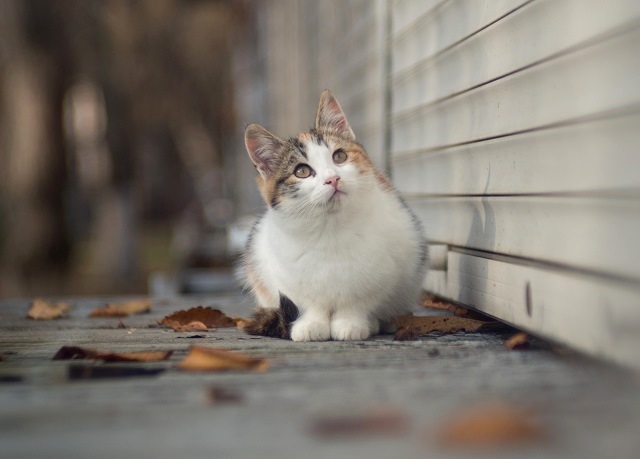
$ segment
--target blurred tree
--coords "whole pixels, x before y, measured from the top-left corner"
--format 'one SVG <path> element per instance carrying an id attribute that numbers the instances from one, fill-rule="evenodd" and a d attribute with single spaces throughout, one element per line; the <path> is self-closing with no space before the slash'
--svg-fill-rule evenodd
<path id="1" fill-rule="evenodd" d="M 0 5 L 0 118 L 2 138 L 0 145 L 1 190 L 0 207 L 0 295 L 33 293 L 38 281 L 41 290 L 61 292 L 71 261 L 75 260 L 74 272 L 91 269 L 102 282 L 95 290 L 132 289 L 131 281 L 144 279 L 139 264 L 139 229 L 152 222 L 168 225 L 184 212 L 191 227 L 230 218 L 223 172 L 223 150 L 234 127 L 230 66 L 233 35 L 242 32 L 244 2 L 234 1 L 162 0 L 59 0 L 52 2 L 33 0 L 5 0 Z M 89 254 L 77 257 L 82 240 L 89 241 Z"/>

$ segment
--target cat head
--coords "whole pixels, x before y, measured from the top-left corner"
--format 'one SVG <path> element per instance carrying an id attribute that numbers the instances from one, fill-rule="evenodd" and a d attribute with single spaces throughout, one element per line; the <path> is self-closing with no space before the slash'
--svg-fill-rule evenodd
<path id="1" fill-rule="evenodd" d="M 363 147 L 358 143 L 336 98 L 327 90 L 322 93 L 317 111 L 315 128 L 286 140 L 281 139 L 259 125 L 251 124 L 245 129 L 245 144 L 249 155 L 259 174 L 257 181 L 261 194 L 267 205 L 277 211 L 302 218 L 324 212 L 335 212 L 355 203 L 358 197 L 367 191 L 375 180 L 375 171 Z"/>

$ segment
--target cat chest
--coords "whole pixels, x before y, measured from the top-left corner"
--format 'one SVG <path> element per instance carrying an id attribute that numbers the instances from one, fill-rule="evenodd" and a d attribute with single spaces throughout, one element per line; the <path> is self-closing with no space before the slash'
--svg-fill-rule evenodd
<path id="1" fill-rule="evenodd" d="M 271 274 L 278 285 L 287 291 L 303 291 L 316 295 L 344 292 L 352 293 L 356 290 L 375 290 L 393 277 L 397 268 L 390 245 L 383 244 L 383 239 L 354 233 L 338 240 L 318 241 L 314 244 L 303 244 L 291 242 L 288 246 L 279 246 L 279 256 L 271 258 L 275 262 L 270 265 Z"/>

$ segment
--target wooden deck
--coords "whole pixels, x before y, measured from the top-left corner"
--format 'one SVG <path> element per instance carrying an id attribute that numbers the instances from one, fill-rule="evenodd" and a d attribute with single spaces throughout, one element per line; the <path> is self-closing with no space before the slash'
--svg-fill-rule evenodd
<path id="1" fill-rule="evenodd" d="M 152 313 L 122 319 L 127 328 L 118 328 L 118 319 L 87 318 L 92 308 L 104 304 L 106 299 L 73 299 L 70 317 L 52 321 L 33 321 L 25 318 L 30 300 L 0 301 L 0 399 L 0 458 L 168 457 L 252 458 L 399 457 L 466 457 L 463 451 L 439 446 L 435 432 L 449 419 L 477 405 L 496 400 L 532 410 L 545 435 L 546 440 L 491 452 L 490 457 L 518 457 L 633 458 L 640 452 L 640 376 L 539 342 L 526 351 L 508 351 L 502 343 L 512 332 L 423 336 L 419 341 L 395 342 L 389 335 L 362 342 L 302 343 L 248 336 L 235 329 L 222 329 L 205 334 L 206 338 L 187 338 L 197 333 L 179 333 L 156 327 L 156 321 L 172 311 L 195 305 L 215 305 L 230 315 L 247 316 L 251 308 L 246 298 L 236 294 L 205 298 L 180 298 L 156 301 Z M 221 347 L 271 359 L 273 364 L 266 373 L 186 373 L 176 369 L 191 344 Z M 51 361 L 52 357 L 63 344 L 115 351 L 176 350 L 169 362 L 141 364 L 102 364 L 89 361 Z M 71 365 L 159 369 L 160 374 L 106 379 L 74 379 Z M 374 411 L 402 421 L 391 427 L 357 429 L 359 416 L 366 418 Z M 212 403 L 211 390 L 218 394 Z"/>

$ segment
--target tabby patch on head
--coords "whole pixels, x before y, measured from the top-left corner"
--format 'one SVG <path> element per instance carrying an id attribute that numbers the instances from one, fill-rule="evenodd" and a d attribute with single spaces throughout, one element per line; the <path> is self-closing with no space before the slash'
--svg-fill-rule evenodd
<path id="1" fill-rule="evenodd" d="M 339 104 L 330 92 L 326 91 L 322 94 L 316 117 L 316 125 L 314 129 L 284 141 L 260 126 L 253 123 L 247 127 L 245 133 L 245 142 L 248 153 L 259 174 L 257 181 L 260 192 L 267 205 L 274 209 L 295 217 L 312 217 L 324 212 L 334 212 L 344 207 L 349 202 L 356 202 L 358 195 L 365 193 L 380 179 L 362 146 L 357 143 L 354 135 Z"/>

